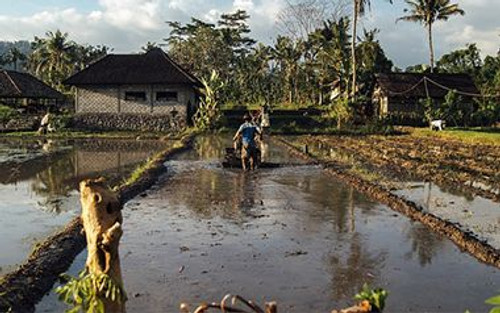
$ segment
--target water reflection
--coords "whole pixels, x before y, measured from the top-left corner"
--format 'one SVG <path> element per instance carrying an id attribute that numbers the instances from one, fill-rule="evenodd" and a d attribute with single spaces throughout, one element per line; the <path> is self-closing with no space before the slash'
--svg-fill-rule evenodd
<path id="1" fill-rule="evenodd" d="M 16 139 L 11 141 L 2 139 L 0 145 L 0 204 L 0 251 L 9 251 L 9 253 L 0 253 L 0 266 L 3 270 L 25 259 L 33 243 L 49 234 L 55 229 L 67 223 L 70 219 L 79 214 L 79 205 L 77 185 L 82 178 L 105 176 L 111 185 L 119 183 L 138 163 L 143 161 L 156 152 L 165 148 L 169 143 L 141 141 L 127 141 L 123 140 L 113 141 L 90 140 L 80 141 L 24 141 Z"/>
<path id="2" fill-rule="evenodd" d="M 145 143 L 133 141 L 85 141 L 69 143 L 64 141 L 56 142 L 50 140 L 45 142 L 26 142 L 23 149 L 22 142 L 16 141 L 9 146 L 16 150 L 15 157 L 11 154 L 7 156 L 9 150 L 4 146 L 0 153 L 4 153 L 3 157 L 9 161 L 0 163 L 0 171 L 6 174 L 1 176 L 0 183 L 4 185 L 15 184 L 26 181 L 30 182 L 31 190 L 38 197 L 44 200 L 40 203 L 49 204 L 54 203 L 55 199 L 69 196 L 70 192 L 76 190 L 78 181 L 84 178 L 99 176 L 104 176 L 113 182 L 120 179 L 130 170 L 132 166 L 144 161 L 154 153 L 164 148 L 166 143 L 152 142 Z M 57 212 L 58 208 L 49 209 L 50 212 Z M 25 151 L 25 155 L 21 155 L 19 151 Z"/>
<path id="3" fill-rule="evenodd" d="M 443 241 L 440 236 L 435 234 L 425 226 L 419 223 L 415 223 L 407 230 L 405 232 L 408 238 L 411 243 L 411 251 L 408 251 L 405 256 L 408 259 L 417 258 L 421 266 L 431 265 L 433 259 L 442 249 L 443 245 Z"/>
<path id="4" fill-rule="evenodd" d="M 332 292 L 333 298 L 337 301 L 353 295 L 357 293 L 365 283 L 373 284 L 375 279 L 380 276 L 380 271 L 385 266 L 384 262 L 387 254 L 386 250 L 379 250 L 371 251 L 366 245 L 369 241 L 364 238 L 360 233 L 354 233 L 344 240 L 347 247 L 339 248 L 329 261 L 330 265 Z"/>

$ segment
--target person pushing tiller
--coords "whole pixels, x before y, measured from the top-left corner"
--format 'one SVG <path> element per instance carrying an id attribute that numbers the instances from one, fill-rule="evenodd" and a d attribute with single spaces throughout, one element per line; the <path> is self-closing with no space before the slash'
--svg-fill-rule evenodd
<path id="1" fill-rule="evenodd" d="M 256 137 L 261 135 L 261 131 L 259 127 L 252 123 L 252 119 L 249 114 L 245 114 L 243 118 L 244 122 L 239 128 L 233 138 L 235 151 L 241 150 L 241 159 L 243 170 L 248 170 L 247 163 L 249 163 L 250 170 L 254 170 L 257 165 L 258 159 L 258 151 L 256 143 Z"/>

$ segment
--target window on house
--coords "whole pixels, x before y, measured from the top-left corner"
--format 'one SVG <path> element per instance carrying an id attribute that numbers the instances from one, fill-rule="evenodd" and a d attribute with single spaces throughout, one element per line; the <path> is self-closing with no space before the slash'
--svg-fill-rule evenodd
<path id="1" fill-rule="evenodd" d="M 166 92 L 157 92 L 156 95 L 156 101 L 178 101 L 178 93 L 174 91 L 168 91 Z"/>
<path id="2" fill-rule="evenodd" d="M 146 101 L 146 93 L 144 92 L 139 92 L 134 91 L 130 92 L 125 92 L 125 100 L 138 101 Z"/>

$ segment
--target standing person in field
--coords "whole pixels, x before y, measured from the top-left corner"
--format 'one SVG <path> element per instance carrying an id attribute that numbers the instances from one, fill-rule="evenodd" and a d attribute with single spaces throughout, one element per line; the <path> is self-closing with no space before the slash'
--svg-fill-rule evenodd
<path id="1" fill-rule="evenodd" d="M 235 141 L 235 149 L 237 149 L 237 143 L 241 136 L 241 158 L 243 170 L 247 171 L 247 163 L 248 161 L 251 171 L 255 168 L 257 160 L 257 148 L 255 140 L 256 136 L 260 136 L 261 132 L 260 128 L 251 122 L 252 120 L 251 116 L 247 113 L 243 116 L 244 122 L 240 127 L 234 136 L 232 141 Z"/>
<path id="2" fill-rule="evenodd" d="M 260 111 L 261 119 L 260 126 L 262 129 L 266 129 L 270 127 L 270 120 L 269 113 L 270 109 L 268 104 L 266 102 L 261 108 L 261 113 Z"/>

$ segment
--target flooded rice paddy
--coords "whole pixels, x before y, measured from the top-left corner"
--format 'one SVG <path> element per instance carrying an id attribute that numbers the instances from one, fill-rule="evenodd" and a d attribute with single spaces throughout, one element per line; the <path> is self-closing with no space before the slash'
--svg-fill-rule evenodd
<path id="1" fill-rule="evenodd" d="M 2 139 L 0 145 L 0 247 L 0 275 L 12 270 L 15 266 L 25 260 L 38 241 L 42 240 L 80 213 L 79 197 L 77 186 L 79 180 L 85 177 L 105 176 L 112 182 L 117 182 L 132 169 L 134 164 L 145 160 L 148 156 L 162 148 L 160 143 L 150 144 L 120 141 L 102 141 L 26 141 L 15 139 L 10 140 Z"/>
<path id="2" fill-rule="evenodd" d="M 459 251 L 451 242 L 384 206 L 371 201 L 352 188 L 324 174 L 321 168 L 309 165 L 297 166 L 246 173 L 236 170 L 223 169 L 219 164 L 226 141 L 205 136 L 197 141 L 196 148 L 166 163 L 168 171 L 154 188 L 127 203 L 124 210 L 124 233 L 120 247 L 123 277 L 128 294 L 127 311 L 132 312 L 177 312 L 180 301 L 195 305 L 205 301 L 218 301 L 227 293 L 238 294 L 262 303 L 266 300 L 277 300 L 280 312 L 329 312 L 333 309 L 351 304 L 353 296 L 365 282 L 390 290 L 386 312 L 464 312 L 467 308 L 473 312 L 488 311 L 483 301 L 496 293 L 500 286 L 500 272 L 495 268 L 481 264 L 472 257 Z M 39 304 L 36 312 L 56 312 L 64 309 L 52 293 Z M 287 153 L 276 147 L 270 147 L 266 157 L 272 162 L 297 163 Z M 75 261 L 70 271 L 74 275 L 83 267 L 85 256 L 84 251 Z"/>

